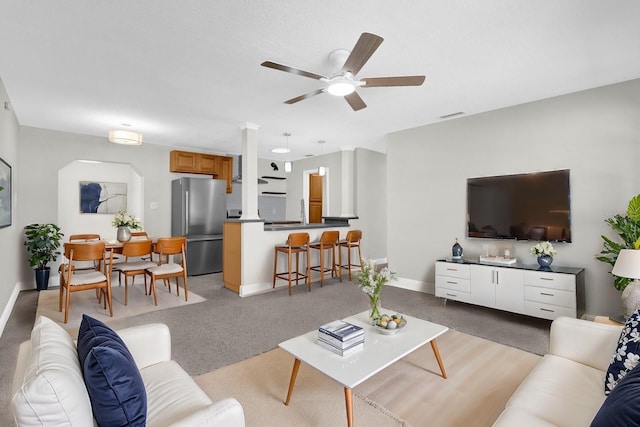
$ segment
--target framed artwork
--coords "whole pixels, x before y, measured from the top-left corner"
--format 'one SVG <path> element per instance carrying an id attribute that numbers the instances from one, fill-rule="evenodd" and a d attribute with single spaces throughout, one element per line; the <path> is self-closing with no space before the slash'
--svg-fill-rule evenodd
<path id="1" fill-rule="evenodd" d="M 10 226 L 12 223 L 12 211 L 11 182 L 11 175 L 12 171 L 10 165 L 0 158 L 0 228 Z"/>
<path id="2" fill-rule="evenodd" d="M 115 214 L 121 211 L 126 211 L 127 207 L 127 183 L 121 183 L 99 182 L 93 181 L 79 181 L 80 207 L 80 214 Z"/>

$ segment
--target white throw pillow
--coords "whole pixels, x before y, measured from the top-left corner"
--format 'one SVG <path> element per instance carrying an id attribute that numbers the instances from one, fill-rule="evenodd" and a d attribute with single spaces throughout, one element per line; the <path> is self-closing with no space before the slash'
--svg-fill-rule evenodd
<path id="1" fill-rule="evenodd" d="M 62 328 L 50 319 L 42 316 L 36 320 L 31 336 L 31 351 L 25 372 L 23 384 L 13 397 L 11 404 L 17 426 L 67 425 L 80 426 L 93 426 L 94 422 L 89 397 L 84 382 L 75 345 L 70 335 Z"/>

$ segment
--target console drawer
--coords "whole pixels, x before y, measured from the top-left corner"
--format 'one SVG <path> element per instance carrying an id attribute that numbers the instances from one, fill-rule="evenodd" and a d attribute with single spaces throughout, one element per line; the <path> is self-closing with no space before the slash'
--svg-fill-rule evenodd
<path id="1" fill-rule="evenodd" d="M 576 287 L 575 276 L 567 274 L 535 271 L 524 271 L 524 284 L 531 286 L 550 288 L 575 292 Z"/>
<path id="2" fill-rule="evenodd" d="M 436 276 L 440 275 L 445 276 L 454 277 L 464 279 L 470 279 L 470 266 L 467 264 L 462 264 L 442 262 L 436 262 Z"/>
<path id="3" fill-rule="evenodd" d="M 437 297 L 464 302 L 471 302 L 471 296 L 469 292 L 463 292 L 444 288 L 440 288 L 436 286 L 435 292 Z"/>
<path id="4" fill-rule="evenodd" d="M 576 309 L 576 295 L 574 292 L 559 290 L 551 288 L 547 288 L 528 286 L 524 286 L 524 294 L 525 300 L 539 302 L 547 304 Z"/>
<path id="5" fill-rule="evenodd" d="M 553 320 L 558 317 L 563 316 L 571 317 L 575 318 L 577 314 L 574 308 L 563 307 L 532 301 L 525 301 L 525 314 L 536 317 L 543 318 L 550 320 Z"/>
<path id="6" fill-rule="evenodd" d="M 448 276 L 444 276 L 438 275 L 435 281 L 436 288 L 443 288 L 451 290 L 455 290 L 470 293 L 470 279 L 462 279 Z"/>

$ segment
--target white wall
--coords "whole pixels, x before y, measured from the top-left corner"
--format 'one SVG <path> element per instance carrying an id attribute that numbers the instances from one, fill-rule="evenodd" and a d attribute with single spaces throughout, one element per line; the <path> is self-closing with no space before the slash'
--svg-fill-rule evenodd
<path id="1" fill-rule="evenodd" d="M 7 93 L 0 79 L 0 157 L 12 167 L 12 226 L 0 228 L 0 281 L 0 335 L 4 328 L 10 314 L 10 309 L 18 296 L 20 285 L 20 279 L 16 267 L 22 259 L 26 260 L 26 251 L 23 245 L 23 234 L 19 219 L 20 213 L 18 196 L 21 192 L 21 185 L 18 172 L 19 168 L 19 136 L 20 128 L 12 107 Z"/>
<path id="2" fill-rule="evenodd" d="M 58 189 L 62 189 L 58 194 L 58 224 L 66 237 L 65 242 L 71 234 L 98 233 L 103 239 L 112 240 L 116 239 L 116 228 L 111 225 L 115 214 L 81 214 L 79 207 L 79 182 L 84 181 L 109 182 L 123 183 L 127 185 L 127 197 L 126 212 L 139 219 L 144 228 L 145 222 L 142 203 L 144 191 L 141 178 L 129 164 L 108 162 L 100 163 L 90 163 L 79 161 L 73 161 L 60 170 L 58 174 Z"/>
<path id="3" fill-rule="evenodd" d="M 466 179 L 470 177 L 519 173 L 569 168 L 571 172 L 571 211 L 573 244 L 555 244 L 558 254 L 553 260 L 556 265 L 586 268 L 586 312 L 595 315 L 608 315 L 620 312 L 620 293 L 614 289 L 608 266 L 593 258 L 602 248 L 601 234 L 616 237 L 604 222 L 606 218 L 626 210 L 629 199 L 640 192 L 638 165 L 640 148 L 640 79 L 627 82 L 448 121 L 391 134 L 387 150 L 388 190 L 388 247 L 390 267 L 401 277 L 426 283 L 432 293 L 434 288 L 434 260 L 450 255 L 455 238 L 459 239 L 466 257 L 478 257 L 486 240 L 465 238 L 466 226 Z M 535 264 L 535 258 L 528 252 L 533 243 L 518 242 L 513 244 L 515 255 L 522 262 Z"/>
<path id="4" fill-rule="evenodd" d="M 381 153 L 365 149 L 356 149 L 354 156 L 355 163 L 354 196 L 354 212 L 360 219 L 350 221 L 354 228 L 362 230 L 363 235 L 361 244 L 362 256 L 366 258 L 379 259 L 387 257 L 387 180 L 386 155 Z"/>
<path id="5" fill-rule="evenodd" d="M 123 163 L 130 166 L 142 179 L 144 186 L 140 193 L 142 197 L 139 202 L 144 229 L 152 236 L 169 236 L 171 232 L 171 180 L 190 175 L 169 173 L 169 154 L 172 148 L 147 143 L 140 146 L 125 146 L 109 143 L 107 137 L 97 137 L 29 127 L 20 127 L 19 153 L 21 161 L 19 173 L 21 189 L 18 199 L 21 209 L 18 227 L 22 229 L 26 224 L 43 222 L 60 223 L 58 193 L 58 173 L 76 160 L 94 160 L 110 163 Z M 19 269 L 19 280 L 34 283 L 33 274 L 28 265 L 25 253 L 19 262 L 15 263 Z M 95 176 L 98 180 L 103 172 L 97 171 Z M 151 209 L 152 202 L 158 205 L 157 209 Z M 111 235 L 115 238 L 115 228 Z M 94 232 L 88 229 L 81 232 Z M 81 230 L 73 228 L 74 233 Z M 65 241 L 69 238 L 65 232 Z"/>

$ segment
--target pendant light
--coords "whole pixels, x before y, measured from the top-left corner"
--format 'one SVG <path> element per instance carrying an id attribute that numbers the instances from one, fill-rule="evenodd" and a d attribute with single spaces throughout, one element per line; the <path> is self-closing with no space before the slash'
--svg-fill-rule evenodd
<path id="1" fill-rule="evenodd" d="M 284 162 L 284 167 L 285 173 L 289 173 L 292 172 L 292 163 L 289 159 L 290 154 L 287 154 L 288 159 Z M 290 153 L 289 142 L 289 136 L 291 136 L 291 132 L 285 132 L 284 135 L 286 137 L 287 145 L 287 153 Z"/>
<path id="2" fill-rule="evenodd" d="M 319 166 L 318 169 L 318 175 L 323 176 L 327 175 L 326 174 L 326 167 L 324 166 Z M 326 141 L 324 140 L 319 140 L 318 143 L 320 144 L 321 148 L 321 157 L 323 154 L 323 145 L 324 145 Z"/>

